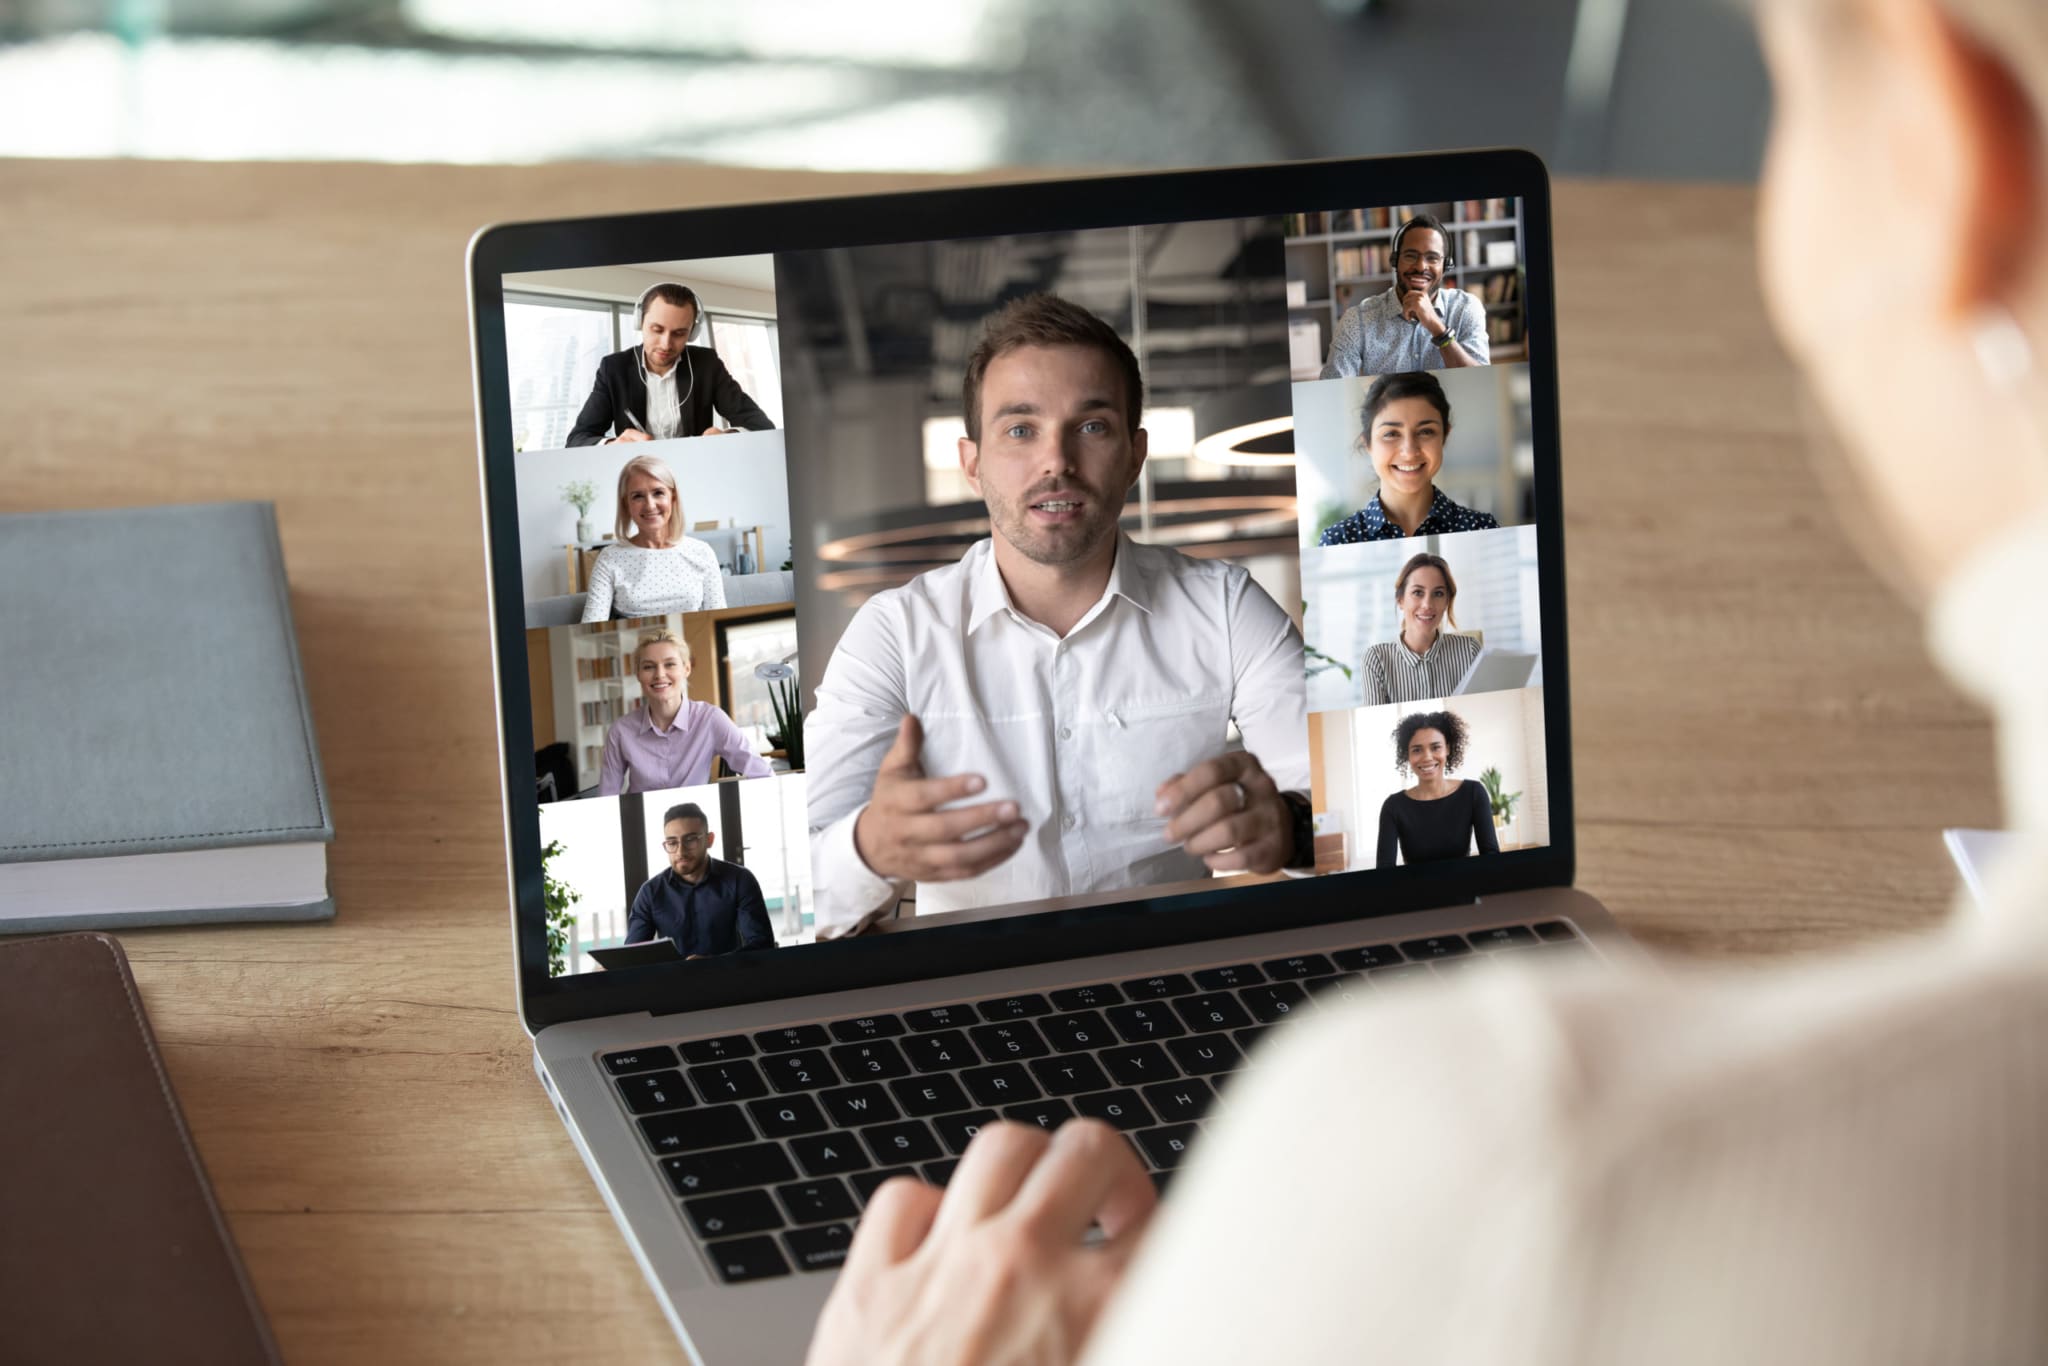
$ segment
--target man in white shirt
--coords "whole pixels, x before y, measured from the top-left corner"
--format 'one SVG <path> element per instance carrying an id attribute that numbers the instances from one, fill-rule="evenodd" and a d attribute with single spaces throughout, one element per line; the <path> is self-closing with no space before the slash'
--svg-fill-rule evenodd
<path id="1" fill-rule="evenodd" d="M 1308 768 L 1302 641 L 1288 617 L 1241 568 L 1131 541 L 1118 530 L 1124 502 L 1146 455 L 1141 376 L 1129 346 L 1100 318 L 1056 296 L 1032 295 L 992 316 L 966 371 L 961 468 L 988 506 L 993 535 L 960 560 L 865 602 L 835 648 L 806 727 L 816 917 L 821 936 L 864 929 L 916 883 L 919 914 L 1204 878 L 1214 871 L 1271 872 L 1312 853 L 1306 833 Z M 1227 746 L 1233 722 L 1244 748 Z"/>

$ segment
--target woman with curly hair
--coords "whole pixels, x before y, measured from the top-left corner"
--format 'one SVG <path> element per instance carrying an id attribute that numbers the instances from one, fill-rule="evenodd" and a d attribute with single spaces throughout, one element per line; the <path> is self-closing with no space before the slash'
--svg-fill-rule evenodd
<path id="1" fill-rule="evenodd" d="M 1499 853 L 1487 791 L 1479 781 L 1450 777 L 1464 760 L 1469 730 L 1461 717 L 1446 710 L 1406 715 L 1393 732 L 1397 770 L 1414 776 L 1416 784 L 1387 798 L 1381 809 L 1376 867 L 1392 867 L 1398 847 L 1403 862 L 1410 864 L 1469 856 L 1476 838 L 1478 853 Z"/>

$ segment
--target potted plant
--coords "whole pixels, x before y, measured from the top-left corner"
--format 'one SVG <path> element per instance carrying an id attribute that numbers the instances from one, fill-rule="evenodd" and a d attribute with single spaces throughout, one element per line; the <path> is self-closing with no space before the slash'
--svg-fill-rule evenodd
<path id="1" fill-rule="evenodd" d="M 771 747 L 783 750 L 791 771 L 803 769 L 803 718 L 800 707 L 799 682 L 793 655 L 780 661 L 756 665 L 755 675 L 768 683 L 775 722 L 767 735 Z"/>
<path id="2" fill-rule="evenodd" d="M 590 545 L 597 539 L 596 529 L 589 519 L 590 510 L 597 498 L 597 490 L 592 480 L 584 479 L 569 482 L 562 487 L 562 497 L 576 508 L 578 515 L 575 534 L 578 545 Z"/>
<path id="3" fill-rule="evenodd" d="M 574 924 L 573 904 L 581 900 L 581 894 L 552 875 L 548 867 L 549 860 L 563 852 L 559 841 L 550 841 L 542 852 L 544 901 L 550 977 L 561 976 L 567 971 L 567 960 Z"/>
<path id="4" fill-rule="evenodd" d="M 1496 767 L 1489 767 L 1480 774 L 1480 780 L 1487 793 L 1494 823 L 1498 829 L 1504 830 L 1513 823 L 1516 803 L 1522 798 L 1523 792 L 1504 793 L 1502 776 Z"/>

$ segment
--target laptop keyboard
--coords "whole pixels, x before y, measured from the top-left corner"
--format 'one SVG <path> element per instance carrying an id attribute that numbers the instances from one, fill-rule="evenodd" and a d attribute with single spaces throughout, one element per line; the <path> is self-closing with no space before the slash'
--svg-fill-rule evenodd
<path id="1" fill-rule="evenodd" d="M 884 1181 L 903 1174 L 944 1186 L 978 1129 L 1001 1118 L 1051 1128 L 1082 1114 L 1122 1130 L 1162 1191 L 1198 1137 L 1217 1093 L 1263 1034 L 1295 1017 L 1401 980 L 1447 976 L 1504 951 L 1551 956 L 1584 952 L 1584 940 L 1564 921 L 1548 921 L 1102 983 L 616 1051 L 599 1059 L 720 1279 L 732 1283 L 836 1267 L 844 1260 L 860 1210 Z"/>

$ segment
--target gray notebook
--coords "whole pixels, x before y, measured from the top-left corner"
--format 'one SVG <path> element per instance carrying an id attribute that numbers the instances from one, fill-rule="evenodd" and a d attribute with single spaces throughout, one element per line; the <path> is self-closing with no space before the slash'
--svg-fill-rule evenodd
<path id="1" fill-rule="evenodd" d="M 333 831 L 292 624 L 283 558 L 271 504 L 236 503 L 0 516 L 0 838 L 0 933 L 231 920 L 310 920 L 332 917 L 325 852 Z"/>

